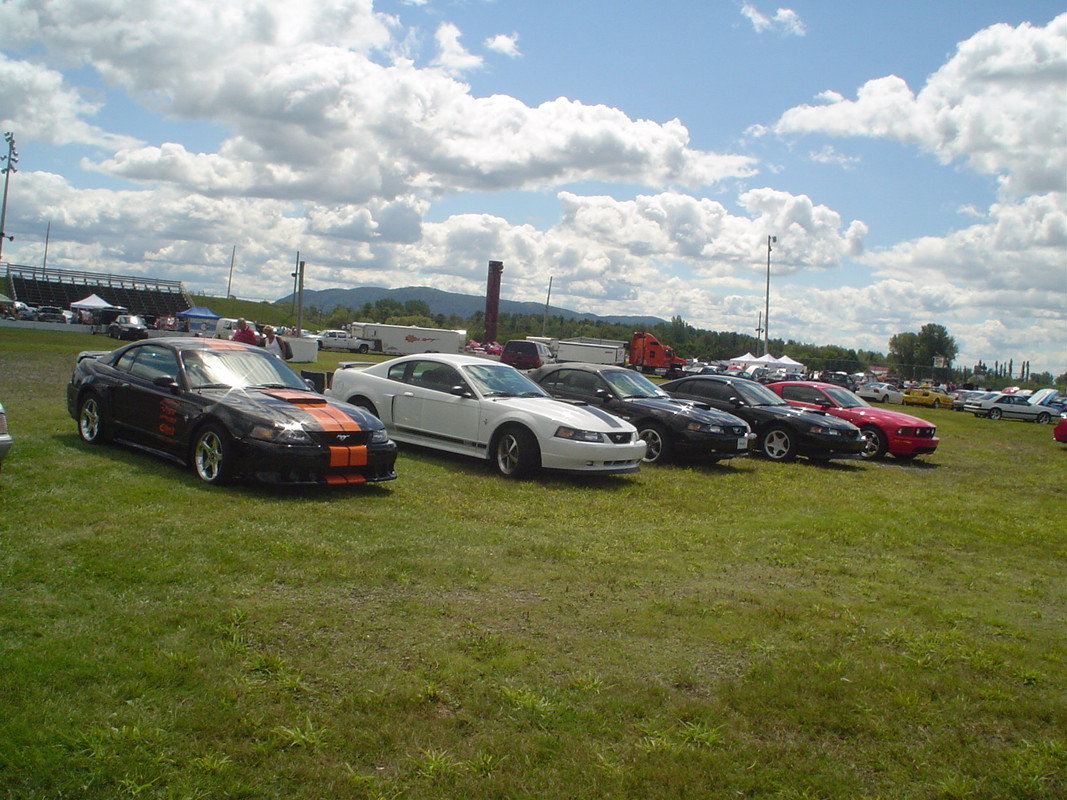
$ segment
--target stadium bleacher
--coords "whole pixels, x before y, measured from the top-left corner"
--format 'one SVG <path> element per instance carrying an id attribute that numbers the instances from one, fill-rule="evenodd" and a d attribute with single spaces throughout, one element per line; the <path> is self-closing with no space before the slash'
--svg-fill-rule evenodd
<path id="1" fill-rule="evenodd" d="M 94 293 L 114 306 L 121 306 L 136 314 L 166 317 L 193 306 L 180 281 L 159 280 L 139 277 L 23 266 L 8 264 L 7 279 L 13 298 L 34 307 L 54 305 L 64 309 Z"/>

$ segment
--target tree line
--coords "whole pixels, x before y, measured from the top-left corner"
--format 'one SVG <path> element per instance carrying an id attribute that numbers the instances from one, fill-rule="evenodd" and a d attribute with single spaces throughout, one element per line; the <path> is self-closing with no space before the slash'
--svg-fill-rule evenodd
<path id="1" fill-rule="evenodd" d="M 874 366 L 887 366 L 890 375 L 906 380 L 930 380 L 961 385 L 1003 386 L 1013 381 L 1046 386 L 1055 383 L 1051 373 L 1030 374 L 1029 361 L 1016 373 L 1010 360 L 1007 365 L 997 362 L 992 369 L 980 362 L 972 368 L 953 366 L 959 351 L 956 341 L 942 324 L 928 323 L 917 332 L 901 332 L 889 338 L 888 353 L 780 339 L 769 340 L 770 353 L 780 355 L 787 354 L 813 371 L 830 370 L 850 373 L 863 372 Z M 481 340 L 485 325 L 484 312 L 479 311 L 469 316 L 434 314 L 426 301 L 383 298 L 355 309 L 340 307 L 324 312 L 312 306 L 305 312 L 308 323 L 323 328 L 342 328 L 355 320 L 390 324 L 466 330 L 470 338 Z M 755 336 L 737 332 L 698 329 L 676 316 L 668 322 L 651 325 L 646 329 L 682 357 L 708 362 L 725 361 L 744 353 L 763 354 L 763 340 Z M 569 319 L 561 315 L 548 316 L 529 314 L 499 313 L 496 339 L 500 342 L 530 336 L 544 336 L 560 339 L 583 337 L 629 341 L 635 329 L 633 325 L 588 318 Z M 1056 383 L 1067 382 L 1065 374 L 1056 379 Z"/>

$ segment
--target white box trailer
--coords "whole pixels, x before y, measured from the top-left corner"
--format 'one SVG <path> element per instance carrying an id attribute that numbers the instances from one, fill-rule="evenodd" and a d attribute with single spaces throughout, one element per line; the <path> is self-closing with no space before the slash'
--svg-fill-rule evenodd
<path id="1" fill-rule="evenodd" d="M 570 340 L 558 342 L 556 354 L 557 361 L 562 362 L 570 361 L 603 364 L 625 364 L 628 356 L 628 347 L 625 342 L 609 340 Z"/>
<path id="2" fill-rule="evenodd" d="M 373 342 L 376 351 L 391 355 L 403 355 L 417 353 L 460 353 L 467 342 L 466 330 L 435 329 L 413 326 L 402 326 L 363 322 L 355 322 L 348 326 L 352 335 Z"/>

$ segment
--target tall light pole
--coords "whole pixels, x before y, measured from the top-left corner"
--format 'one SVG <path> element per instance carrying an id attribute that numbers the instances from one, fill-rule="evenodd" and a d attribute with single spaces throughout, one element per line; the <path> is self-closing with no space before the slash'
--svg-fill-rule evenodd
<path id="1" fill-rule="evenodd" d="M 10 174 L 17 171 L 14 165 L 18 163 L 18 154 L 15 148 L 14 136 L 12 132 L 8 132 L 3 136 L 8 145 L 8 153 L 6 157 L 6 165 L 2 171 L 5 176 L 2 206 L 0 206 L 0 256 L 2 256 L 3 242 L 5 238 L 10 241 L 13 241 L 14 236 L 9 236 L 4 233 L 4 229 L 6 220 L 6 210 L 8 195 L 8 189 Z"/>
<path id="2" fill-rule="evenodd" d="M 763 319 L 764 347 L 764 355 L 769 355 L 769 302 L 770 280 L 771 260 L 772 244 L 777 242 L 776 236 L 768 235 L 767 240 L 767 259 L 765 307 Z"/>

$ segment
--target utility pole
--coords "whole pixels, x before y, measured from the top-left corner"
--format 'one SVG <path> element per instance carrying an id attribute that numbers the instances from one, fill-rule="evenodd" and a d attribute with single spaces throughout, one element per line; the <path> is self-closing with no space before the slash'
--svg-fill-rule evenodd
<path id="1" fill-rule="evenodd" d="M 546 336 L 547 318 L 549 311 L 553 276 L 550 275 L 550 277 L 543 316 L 541 337 Z"/>
<path id="2" fill-rule="evenodd" d="M 764 355 L 769 355 L 769 300 L 772 244 L 777 242 L 777 236 L 767 235 L 767 259 L 765 308 L 763 318 L 764 350 Z"/>
<path id="3" fill-rule="evenodd" d="M 231 287 L 232 285 L 232 280 L 235 258 L 236 245 L 234 245 L 232 250 L 227 289 L 227 299 L 232 299 Z"/>
<path id="4" fill-rule="evenodd" d="M 8 145 L 8 153 L 6 157 L 6 165 L 2 171 L 5 176 L 2 206 L 0 209 L 0 256 L 2 256 L 3 242 L 5 238 L 9 241 L 13 241 L 13 235 L 6 235 L 4 230 L 6 221 L 6 212 L 8 196 L 8 189 L 10 174 L 17 171 L 14 165 L 18 163 L 18 154 L 15 148 L 15 144 L 14 137 L 12 132 L 8 132 L 3 136 Z"/>
<path id="5" fill-rule="evenodd" d="M 297 269 L 298 299 L 296 323 L 296 337 L 299 338 L 302 332 L 303 306 L 303 293 L 305 265 L 305 261 L 299 261 Z"/>

